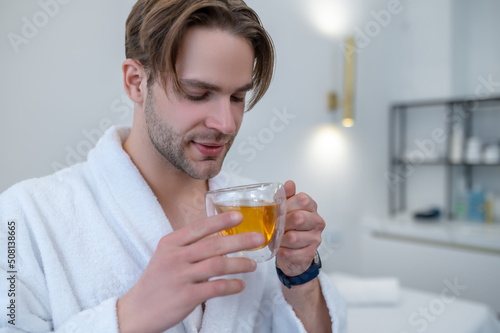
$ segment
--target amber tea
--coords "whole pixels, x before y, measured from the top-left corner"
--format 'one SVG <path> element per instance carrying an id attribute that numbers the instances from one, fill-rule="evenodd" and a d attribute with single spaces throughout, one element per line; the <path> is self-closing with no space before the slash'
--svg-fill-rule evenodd
<path id="1" fill-rule="evenodd" d="M 278 204 L 269 203 L 265 201 L 242 201 L 236 205 L 232 204 L 233 205 L 214 204 L 218 214 L 230 211 L 240 211 L 243 215 L 243 221 L 238 226 L 225 230 L 220 233 L 223 235 L 230 235 L 248 232 L 259 232 L 265 236 L 265 244 L 260 247 L 252 249 L 250 250 L 257 250 L 266 247 L 271 239 L 275 228 L 275 224 L 278 212 Z"/>
<path id="2" fill-rule="evenodd" d="M 230 257 L 240 257 L 252 259 L 258 262 L 263 262 L 272 259 L 279 249 L 284 231 L 286 219 L 286 196 L 283 184 L 275 182 L 273 183 L 262 183 L 230 187 L 211 190 L 206 193 L 206 206 L 207 216 L 212 216 L 231 211 L 238 211 L 242 213 L 243 219 L 241 223 L 235 227 L 220 231 L 218 234 L 222 236 L 231 235 L 249 232 L 257 232 L 262 234 L 265 238 L 265 244 L 257 248 L 245 249 L 241 249 L 232 253 L 223 254 Z"/>

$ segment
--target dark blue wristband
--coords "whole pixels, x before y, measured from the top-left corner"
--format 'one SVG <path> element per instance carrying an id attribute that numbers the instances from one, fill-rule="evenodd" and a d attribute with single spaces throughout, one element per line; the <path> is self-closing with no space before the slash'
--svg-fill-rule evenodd
<path id="1" fill-rule="evenodd" d="M 295 276 L 286 276 L 280 268 L 276 266 L 276 268 L 279 280 L 289 289 L 293 286 L 301 285 L 306 283 L 316 278 L 319 274 L 319 270 L 321 266 L 321 262 L 317 254 L 318 260 L 313 261 L 311 265 L 306 271 L 299 275 Z"/>

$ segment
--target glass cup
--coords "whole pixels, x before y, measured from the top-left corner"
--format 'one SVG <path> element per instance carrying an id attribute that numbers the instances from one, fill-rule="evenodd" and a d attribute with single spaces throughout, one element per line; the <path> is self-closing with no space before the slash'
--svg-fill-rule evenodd
<path id="1" fill-rule="evenodd" d="M 207 215 L 211 216 L 230 211 L 240 211 L 243 215 L 243 221 L 238 225 L 232 228 L 221 231 L 219 235 L 230 235 L 248 232 L 258 232 L 264 235 L 266 241 L 264 245 L 258 248 L 250 249 L 230 254 L 227 256 L 249 258 L 261 262 L 266 261 L 274 257 L 279 248 L 284 231 L 286 214 L 286 197 L 283 184 L 279 183 L 262 183 L 258 184 L 225 188 L 206 192 L 206 205 Z"/>

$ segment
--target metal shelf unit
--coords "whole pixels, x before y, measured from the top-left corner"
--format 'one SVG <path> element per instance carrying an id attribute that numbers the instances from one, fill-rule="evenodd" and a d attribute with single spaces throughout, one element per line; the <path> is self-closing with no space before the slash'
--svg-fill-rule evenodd
<path id="1" fill-rule="evenodd" d="M 407 211 L 407 180 L 405 176 L 405 168 L 408 169 L 409 164 L 403 156 L 407 148 L 408 114 L 423 108 L 443 107 L 446 113 L 445 129 L 447 138 L 444 155 L 437 159 L 421 162 L 417 164 L 422 167 L 431 166 L 440 166 L 444 168 L 445 180 L 444 190 L 445 206 L 445 217 L 450 220 L 454 220 L 453 211 L 453 172 L 459 167 L 463 169 L 463 174 L 466 181 L 466 185 L 469 190 L 473 187 L 473 168 L 481 167 L 496 168 L 500 180 L 500 163 L 488 164 L 453 163 L 449 160 L 451 144 L 452 127 L 458 123 L 454 120 L 459 119 L 464 130 L 465 143 L 473 134 L 474 113 L 486 107 L 493 107 L 495 111 L 500 113 L 500 96 L 481 99 L 461 99 L 420 101 L 404 103 L 396 103 L 391 106 L 389 117 L 389 159 L 390 171 L 388 179 L 389 185 L 389 215 L 393 217 L 401 212 Z M 498 123 L 497 139 L 500 140 L 500 123 Z"/>

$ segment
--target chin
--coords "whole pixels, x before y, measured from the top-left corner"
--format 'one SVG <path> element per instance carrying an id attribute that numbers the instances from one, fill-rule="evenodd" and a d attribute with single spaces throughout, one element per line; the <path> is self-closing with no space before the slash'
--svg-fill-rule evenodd
<path id="1" fill-rule="evenodd" d="M 205 164 L 209 164 L 207 165 L 199 166 L 199 168 L 193 167 L 191 171 L 192 172 L 187 172 L 191 177 L 200 180 L 207 180 L 214 177 L 220 173 L 222 167 L 222 163 L 215 161 L 211 160 L 213 161 L 204 161 L 200 163 Z"/>

